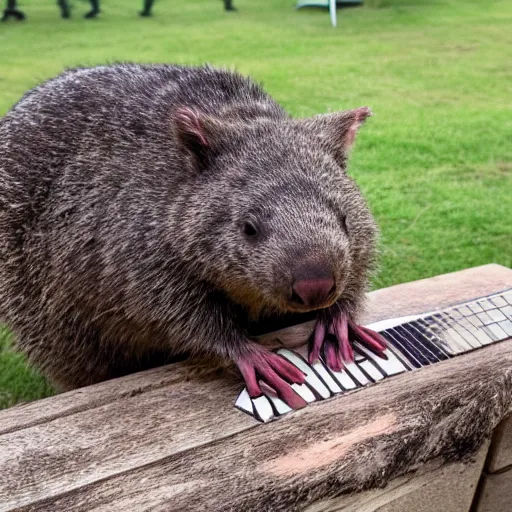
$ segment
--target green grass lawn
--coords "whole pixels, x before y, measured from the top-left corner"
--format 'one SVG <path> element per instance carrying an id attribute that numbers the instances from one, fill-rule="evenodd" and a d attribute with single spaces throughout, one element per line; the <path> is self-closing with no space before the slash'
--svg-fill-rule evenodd
<path id="1" fill-rule="evenodd" d="M 61 20 L 54 0 L 25 0 L 20 3 L 29 19 L 24 23 L 10 22 L 0 26 L 0 115 L 6 111 L 28 88 L 70 66 L 102 64 L 121 60 L 191 64 L 207 62 L 251 74 L 296 117 L 370 104 L 376 114 L 363 129 L 352 159 L 351 171 L 363 189 L 381 227 L 381 268 L 373 287 L 381 287 L 491 262 L 512 266 L 512 2 L 505 0 L 367 0 L 367 6 L 341 10 L 337 30 L 330 27 L 327 10 L 294 10 L 294 0 L 235 0 L 239 13 L 224 13 L 220 0 L 173 0 L 156 2 L 152 19 L 141 19 L 136 15 L 143 0 L 103 0 L 101 19 L 89 21 L 81 19 L 89 4 L 74 0 L 73 20 Z M 0 407 L 50 394 L 51 386 L 26 366 L 21 356 L 11 351 L 7 331 L 0 329 Z"/>

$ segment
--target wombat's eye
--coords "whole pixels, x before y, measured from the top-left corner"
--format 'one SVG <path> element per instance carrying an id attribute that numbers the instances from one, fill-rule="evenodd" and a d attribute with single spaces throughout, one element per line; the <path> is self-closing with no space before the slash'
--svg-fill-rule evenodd
<path id="1" fill-rule="evenodd" d="M 250 221 L 245 221 L 243 225 L 243 226 L 242 230 L 245 236 L 249 238 L 254 238 L 258 236 L 259 232 L 258 228 L 254 222 Z"/>
<path id="2" fill-rule="evenodd" d="M 340 222 L 343 230 L 348 234 L 348 229 L 346 220 L 346 216 L 344 215 L 343 214 L 340 218 Z"/>

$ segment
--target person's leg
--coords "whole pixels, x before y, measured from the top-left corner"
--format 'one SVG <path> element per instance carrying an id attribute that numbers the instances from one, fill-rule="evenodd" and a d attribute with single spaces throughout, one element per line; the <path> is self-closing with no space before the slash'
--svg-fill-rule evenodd
<path id="1" fill-rule="evenodd" d="M 226 11 L 235 11 L 237 10 L 233 4 L 233 0 L 224 0 L 224 6 Z"/>
<path id="2" fill-rule="evenodd" d="M 65 19 L 70 18 L 71 13 L 70 10 L 69 4 L 68 4 L 67 0 L 58 0 L 57 3 L 60 8 L 61 12 L 61 17 Z"/>
<path id="3" fill-rule="evenodd" d="M 91 19 L 94 18 L 100 13 L 99 0 L 90 0 L 91 7 L 91 11 L 87 13 L 84 17 L 87 19 Z"/>
<path id="4" fill-rule="evenodd" d="M 9 17 L 13 17 L 20 21 L 25 19 L 25 16 L 23 12 L 16 8 L 16 0 L 7 0 L 7 3 L 6 8 L 3 12 L 3 17 L 2 15 L 1 21 L 7 21 Z"/>
<path id="5" fill-rule="evenodd" d="M 143 9 L 140 13 L 140 16 L 146 17 L 151 16 L 151 11 L 154 1 L 155 0 L 144 0 Z"/>

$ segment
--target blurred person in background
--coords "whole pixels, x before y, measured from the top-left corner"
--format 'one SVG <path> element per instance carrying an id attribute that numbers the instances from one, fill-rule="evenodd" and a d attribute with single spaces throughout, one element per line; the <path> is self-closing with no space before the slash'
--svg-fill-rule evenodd
<path id="1" fill-rule="evenodd" d="M 24 13 L 17 8 L 17 0 L 7 0 L 6 8 L 3 12 L 2 21 L 6 21 L 11 17 L 12 17 L 18 20 L 24 20 L 26 16 Z M 100 12 L 99 0 L 89 0 L 91 7 L 91 9 L 84 17 L 88 19 L 94 19 Z M 68 0 L 57 0 L 57 3 L 60 8 L 62 18 L 70 18 L 71 12 Z M 143 9 L 140 13 L 141 16 L 146 17 L 151 16 L 151 11 L 155 0 L 144 0 Z M 225 11 L 237 11 L 233 4 L 233 0 L 223 0 Z"/>
<path id="2" fill-rule="evenodd" d="M 154 1 L 155 0 L 144 0 L 143 10 L 140 13 L 140 15 L 145 17 L 151 15 L 151 11 Z M 233 0 L 223 0 L 225 10 L 228 11 L 236 11 L 236 9 L 233 4 Z"/>

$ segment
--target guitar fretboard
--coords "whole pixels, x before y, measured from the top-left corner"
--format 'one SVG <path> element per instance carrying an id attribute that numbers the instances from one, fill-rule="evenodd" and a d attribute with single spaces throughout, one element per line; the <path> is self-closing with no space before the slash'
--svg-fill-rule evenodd
<path id="1" fill-rule="evenodd" d="M 413 316 L 397 318 L 375 323 L 368 326 L 382 334 L 388 340 L 388 347 L 385 352 L 387 359 L 383 359 L 358 343 L 354 343 L 355 362 L 345 365 L 342 372 L 333 372 L 321 360 L 311 365 L 299 354 L 287 349 L 281 349 L 276 352 L 291 362 L 306 374 L 306 381 L 303 385 L 293 384 L 293 389 L 309 403 L 330 398 L 335 395 L 354 391 L 392 376 L 424 367 L 482 347 L 512 337 L 512 288 L 505 291 L 463 303 L 446 309 Z M 250 398 L 245 388 L 237 398 L 235 406 L 263 422 L 267 422 L 291 411 L 289 407 L 271 391 L 257 398 Z"/>

